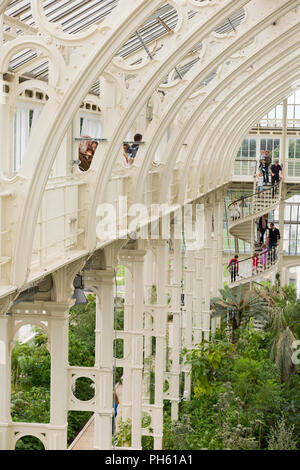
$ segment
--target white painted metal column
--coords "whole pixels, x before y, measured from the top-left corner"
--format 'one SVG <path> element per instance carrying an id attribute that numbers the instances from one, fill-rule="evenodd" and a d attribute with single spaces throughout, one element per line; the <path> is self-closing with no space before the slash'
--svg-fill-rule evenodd
<path id="1" fill-rule="evenodd" d="M 166 279 L 166 274 L 168 247 L 165 240 L 159 240 L 155 242 L 156 250 L 157 287 L 157 307 L 155 311 L 155 332 L 156 340 L 155 363 L 155 419 L 154 425 L 155 429 L 154 440 L 154 450 L 158 450 L 162 449 L 163 429 L 163 398 L 164 376 L 164 370 L 165 360 L 164 355 L 166 335 L 167 312 Z"/>
<path id="2" fill-rule="evenodd" d="M 213 271 L 212 258 L 212 206 L 208 202 L 205 206 L 205 210 L 204 214 L 205 218 L 205 224 L 204 247 L 204 267 L 203 286 L 204 300 L 203 321 L 204 339 L 208 341 L 210 336 L 210 309 L 211 289 L 212 269 Z"/>
<path id="3" fill-rule="evenodd" d="M 224 195 L 222 190 L 218 190 L 216 194 L 216 198 L 214 214 L 214 247 L 215 253 L 214 260 L 215 258 L 214 269 L 215 269 L 213 277 L 213 289 L 212 296 L 219 296 L 219 291 L 222 287 L 223 283 L 223 237 L 224 215 Z M 214 319 L 214 328 L 219 327 L 220 325 L 220 318 Z"/>
<path id="4" fill-rule="evenodd" d="M 10 425 L 11 421 L 10 408 L 11 384 L 11 369 L 10 346 L 12 340 L 11 333 L 11 325 L 10 318 L 6 315 L 0 315 L 0 388 L 0 450 L 13 450 L 11 446 Z"/>
<path id="5" fill-rule="evenodd" d="M 131 354 L 132 374 L 131 381 L 132 379 L 132 448 L 137 449 L 141 449 L 141 431 L 142 409 L 142 384 L 143 362 L 143 323 L 144 307 L 143 288 L 144 284 L 143 277 L 143 263 L 145 252 L 140 251 L 136 251 L 132 262 L 133 272 L 134 294 L 134 301 L 133 314 L 132 329 L 131 346 L 132 350 Z"/>
<path id="6" fill-rule="evenodd" d="M 144 362 L 143 385 L 143 403 L 150 404 L 150 378 L 151 370 L 150 359 L 152 355 L 152 339 L 150 335 L 146 334 L 144 337 Z M 144 287 L 145 303 L 150 305 L 152 301 L 151 296 L 152 285 L 155 284 L 154 280 L 153 269 L 155 262 L 154 256 L 151 248 L 149 246 L 147 253 L 145 257 L 144 267 L 144 271 L 145 289 Z M 150 331 L 152 326 L 151 323 L 151 317 L 149 313 L 145 310 L 145 324 L 144 326 L 146 331 Z"/>
<path id="7" fill-rule="evenodd" d="M 202 248 L 195 253 L 195 269 L 194 292 L 194 304 L 193 311 L 194 309 L 193 330 L 193 345 L 199 344 L 202 340 L 203 324 L 203 302 L 204 264 L 204 249 Z"/>
<path id="8" fill-rule="evenodd" d="M 179 396 L 180 366 L 179 361 L 181 349 L 181 291 L 182 269 L 182 265 L 181 246 L 182 242 L 179 238 L 174 240 L 173 268 L 174 274 L 173 279 L 173 283 L 171 291 L 172 303 L 172 313 L 173 317 L 172 326 L 172 344 L 171 357 L 172 361 L 171 368 L 170 394 L 171 408 L 171 420 L 178 420 Z"/>
<path id="9" fill-rule="evenodd" d="M 183 322 L 184 330 L 184 347 L 188 349 L 188 350 L 192 348 L 193 320 L 193 312 L 194 304 L 193 300 L 194 294 L 195 265 L 195 254 L 194 250 L 190 250 L 187 248 L 185 255 L 185 267 L 183 275 L 184 275 L 184 324 Z M 190 365 L 183 365 L 184 373 L 184 390 L 188 398 L 190 396 L 191 386 Z"/>
<path id="10" fill-rule="evenodd" d="M 99 301 L 98 307 L 96 312 L 97 324 L 100 328 L 98 332 L 98 343 L 96 363 L 99 365 L 98 377 L 98 381 L 96 385 L 97 391 L 97 395 L 95 415 L 94 448 L 100 450 L 108 450 L 112 448 L 112 414 L 113 392 L 113 358 L 114 304 L 114 271 L 110 270 L 103 271 L 97 270 L 97 282 Z"/>
<path id="11" fill-rule="evenodd" d="M 124 357 L 127 359 L 123 369 L 123 377 L 122 400 L 122 419 L 125 421 L 132 418 L 132 384 L 131 375 L 132 371 L 131 367 L 132 365 L 130 360 L 132 352 L 131 347 L 132 347 L 130 335 L 125 335 L 123 345 Z M 124 314 L 124 332 L 128 332 L 132 331 L 133 327 L 132 323 L 133 321 L 133 278 L 132 280 L 133 273 L 130 271 L 129 266 L 126 266 L 125 273 L 125 291 Z"/>
<path id="12" fill-rule="evenodd" d="M 67 447 L 67 429 L 68 391 L 68 344 L 69 340 L 68 329 L 68 320 L 69 304 L 51 303 L 47 307 L 51 316 L 49 323 L 50 339 L 51 365 L 51 380 L 50 403 L 50 421 L 49 444 L 49 450 L 65 450 Z"/>

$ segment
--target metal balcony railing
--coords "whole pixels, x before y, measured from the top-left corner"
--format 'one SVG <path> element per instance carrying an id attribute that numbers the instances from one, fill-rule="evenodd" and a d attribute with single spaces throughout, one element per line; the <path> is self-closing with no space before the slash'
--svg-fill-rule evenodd
<path id="1" fill-rule="evenodd" d="M 280 198 L 280 182 L 273 186 L 269 186 L 262 191 L 253 193 L 252 195 L 243 197 L 235 201 L 228 205 L 228 213 L 231 224 L 229 225 L 236 224 L 236 221 L 243 221 L 242 219 L 257 215 L 265 210 L 267 212 L 269 208 L 271 208 L 279 202 Z"/>

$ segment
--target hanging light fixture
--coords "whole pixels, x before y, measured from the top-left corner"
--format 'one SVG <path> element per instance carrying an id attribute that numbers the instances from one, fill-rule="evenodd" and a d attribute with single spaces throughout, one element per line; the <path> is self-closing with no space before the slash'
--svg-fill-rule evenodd
<path id="1" fill-rule="evenodd" d="M 88 301 L 84 293 L 84 288 L 83 277 L 81 274 L 77 274 L 73 282 L 74 289 L 74 293 L 72 297 L 72 298 L 76 300 L 74 305 L 84 305 L 88 303 Z"/>

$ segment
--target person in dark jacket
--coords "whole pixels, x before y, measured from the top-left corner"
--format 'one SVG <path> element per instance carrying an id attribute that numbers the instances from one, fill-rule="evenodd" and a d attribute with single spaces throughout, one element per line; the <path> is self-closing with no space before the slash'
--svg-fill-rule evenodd
<path id="1" fill-rule="evenodd" d="M 266 215 L 261 216 L 259 220 L 259 225 L 260 239 L 260 243 L 263 244 L 264 242 L 264 236 L 267 229 L 269 229 L 268 222 L 268 214 L 264 214 Z"/>
<path id="2" fill-rule="evenodd" d="M 273 188 L 272 191 L 272 196 L 273 198 L 275 193 L 275 189 L 274 187 L 276 183 L 277 185 L 282 177 L 282 168 L 278 161 L 274 161 L 276 162 L 271 166 L 271 176 L 272 176 L 271 180 Z"/>
<path id="3" fill-rule="evenodd" d="M 269 255 L 269 259 L 272 265 L 276 260 L 276 250 L 279 243 L 280 238 L 280 234 L 279 230 L 275 227 L 274 223 L 271 223 L 270 226 L 269 231 L 269 235 L 267 240 L 268 246 Z"/>

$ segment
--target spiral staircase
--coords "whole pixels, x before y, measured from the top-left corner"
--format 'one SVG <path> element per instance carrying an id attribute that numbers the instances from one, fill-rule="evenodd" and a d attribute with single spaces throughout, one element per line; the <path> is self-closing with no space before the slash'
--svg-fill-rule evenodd
<path id="1" fill-rule="evenodd" d="M 281 194 L 281 185 L 279 183 L 273 186 L 269 186 L 261 192 L 255 192 L 249 196 L 243 197 L 235 201 L 228 205 L 228 230 L 231 235 L 250 244 L 252 253 L 258 253 L 258 261 L 257 266 L 253 266 L 253 255 L 247 258 L 239 261 L 239 270 L 235 282 L 231 282 L 230 275 L 228 285 L 233 288 L 241 284 L 247 284 L 262 278 L 262 275 L 266 275 L 271 273 L 277 268 L 278 262 L 278 251 L 275 259 L 274 254 L 268 253 L 267 256 L 266 265 L 260 264 L 260 255 L 261 247 L 256 238 L 256 221 L 263 215 L 268 213 L 279 205 Z"/>

